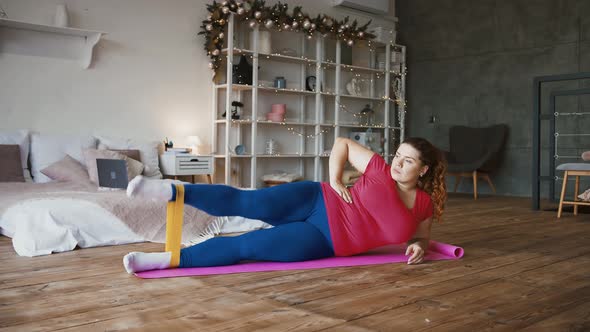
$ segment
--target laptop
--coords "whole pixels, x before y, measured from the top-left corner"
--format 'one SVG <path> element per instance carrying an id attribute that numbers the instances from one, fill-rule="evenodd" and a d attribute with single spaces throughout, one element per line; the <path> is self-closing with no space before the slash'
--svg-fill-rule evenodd
<path id="1" fill-rule="evenodd" d="M 108 159 L 96 159 L 97 164 L 98 176 L 99 187 L 111 188 L 115 188 L 126 189 L 128 184 L 128 177 L 127 168 L 125 160 Z"/>

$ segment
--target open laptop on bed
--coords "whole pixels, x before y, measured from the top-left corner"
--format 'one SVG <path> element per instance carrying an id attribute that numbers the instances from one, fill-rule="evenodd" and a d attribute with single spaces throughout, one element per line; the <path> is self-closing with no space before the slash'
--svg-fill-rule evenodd
<path id="1" fill-rule="evenodd" d="M 127 168 L 125 160 L 108 159 L 96 159 L 97 164 L 98 176 L 99 187 L 110 188 L 115 188 L 126 189 L 128 184 L 128 177 Z"/>

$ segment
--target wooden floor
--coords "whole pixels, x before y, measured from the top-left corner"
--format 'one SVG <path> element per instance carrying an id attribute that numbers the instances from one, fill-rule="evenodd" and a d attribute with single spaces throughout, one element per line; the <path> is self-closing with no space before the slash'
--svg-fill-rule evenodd
<path id="1" fill-rule="evenodd" d="M 0 237 L 0 331 L 77 331 L 81 330 L 194 331 L 418 331 L 425 330 L 448 331 L 514 330 L 539 331 L 590 331 L 590 214 L 581 214 L 576 217 L 569 213 L 557 221 L 555 212 L 531 211 L 528 199 L 492 197 L 482 197 L 477 201 L 466 195 L 450 197 L 445 223 L 433 226 L 433 239 L 463 246 L 466 254 L 462 260 L 429 262 L 415 266 L 396 264 L 374 266 L 151 280 L 143 280 L 125 273 L 121 260 L 128 251 L 159 251 L 163 245 L 143 244 L 86 249 L 36 258 L 19 257 L 14 253 L 10 238 Z"/>

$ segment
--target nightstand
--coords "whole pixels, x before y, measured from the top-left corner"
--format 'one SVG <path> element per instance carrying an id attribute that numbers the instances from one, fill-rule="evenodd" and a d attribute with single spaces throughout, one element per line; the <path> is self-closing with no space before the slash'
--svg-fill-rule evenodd
<path id="1" fill-rule="evenodd" d="M 184 176 L 188 175 L 192 176 L 192 182 L 195 183 L 195 175 L 207 175 L 208 182 L 212 183 L 211 175 L 213 172 L 213 156 L 207 156 L 183 154 L 165 154 L 160 155 L 160 164 L 163 175 L 172 176 L 176 179 L 180 176 Z"/>

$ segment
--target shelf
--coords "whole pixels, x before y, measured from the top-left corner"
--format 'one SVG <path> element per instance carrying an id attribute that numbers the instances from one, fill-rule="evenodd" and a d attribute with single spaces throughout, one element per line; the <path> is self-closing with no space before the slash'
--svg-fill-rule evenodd
<path id="1" fill-rule="evenodd" d="M 333 124 L 318 124 L 307 122 L 288 121 L 282 122 L 277 122 L 266 120 L 261 119 L 256 121 L 253 121 L 249 119 L 242 120 L 230 120 L 230 123 L 239 125 L 246 124 L 251 124 L 254 122 L 258 124 L 269 125 L 279 125 L 302 126 L 314 126 L 318 125 L 323 126 L 333 126 Z M 225 124 L 227 120 L 221 119 L 217 119 L 219 120 L 215 120 L 215 123 L 220 124 Z"/>
<path id="2" fill-rule="evenodd" d="M 314 154 L 283 154 L 273 155 L 259 154 L 255 156 L 258 158 L 309 158 L 316 157 L 316 155 Z M 250 154 L 240 155 L 231 154 L 230 157 L 233 158 L 250 158 L 254 157 Z M 225 159 L 226 155 L 224 155 L 217 154 L 213 156 L 218 159 Z"/>
<path id="3" fill-rule="evenodd" d="M 104 33 L 104 32 L 52 26 L 32 23 L 0 18 L 0 29 L 4 30 L 2 34 L 2 45 L 0 52 L 39 56 L 71 59 L 80 61 L 83 68 L 88 69 L 92 60 L 93 49 Z"/>
<path id="4" fill-rule="evenodd" d="M 341 98 L 356 99 L 360 100 L 379 101 L 385 101 L 388 100 L 383 97 L 373 97 L 361 96 L 357 96 L 345 94 L 341 94 L 340 96 Z"/>
<path id="5" fill-rule="evenodd" d="M 394 127 L 386 126 L 377 126 L 373 125 L 373 126 L 357 124 L 341 124 L 338 126 L 348 128 L 355 128 L 380 129 L 384 129 L 388 128 L 390 129 Z"/>
<path id="6" fill-rule="evenodd" d="M 304 63 L 302 64 L 316 63 L 315 59 L 311 59 L 300 56 L 301 57 L 284 55 L 276 53 L 272 54 L 258 53 L 258 60 L 263 59 L 283 62 L 294 63 Z M 254 51 L 246 49 L 242 49 L 234 48 L 233 55 L 246 55 L 255 56 Z M 228 54 L 227 48 L 222 49 L 222 54 Z"/>
<path id="7" fill-rule="evenodd" d="M 253 86 L 249 85 L 237 84 L 232 84 L 232 90 L 252 90 Z M 228 85 L 227 83 L 225 84 L 221 84 L 215 85 L 215 88 L 218 89 L 227 89 Z"/>
<path id="8" fill-rule="evenodd" d="M 317 61 L 314 59 L 306 58 L 302 56 L 289 56 L 276 53 L 272 54 L 261 53 L 257 53 L 259 59 L 290 63 L 309 64 L 314 64 L 318 63 L 324 67 L 333 69 L 340 65 L 342 71 L 353 71 L 385 75 L 385 69 L 379 69 L 360 66 L 356 66 L 344 64 L 340 64 L 330 61 Z M 256 56 L 255 52 L 251 50 L 245 49 L 234 48 L 233 55 L 241 56 L 240 55 Z M 222 49 L 222 54 L 228 54 L 228 48 Z M 395 75 L 399 75 L 400 74 L 393 71 L 389 72 Z"/>

